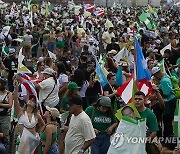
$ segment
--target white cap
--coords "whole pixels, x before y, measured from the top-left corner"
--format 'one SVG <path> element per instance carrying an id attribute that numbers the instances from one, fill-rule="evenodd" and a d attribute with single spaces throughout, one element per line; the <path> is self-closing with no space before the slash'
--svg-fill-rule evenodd
<path id="1" fill-rule="evenodd" d="M 38 60 L 38 62 L 40 62 L 44 61 L 44 58 L 43 57 L 39 57 Z"/>
<path id="2" fill-rule="evenodd" d="M 117 54 L 117 51 L 116 50 L 112 50 L 107 53 L 109 54 Z"/>
<path id="3" fill-rule="evenodd" d="M 159 40 L 155 40 L 156 43 L 159 44 L 162 42 L 158 39 Z"/>
<path id="4" fill-rule="evenodd" d="M 52 75 L 56 72 L 54 70 L 50 68 L 46 68 L 42 73 L 45 74 Z"/>
<path id="5" fill-rule="evenodd" d="M 28 30 L 27 28 L 26 32 L 30 32 L 29 28 Z"/>
<path id="6" fill-rule="evenodd" d="M 9 54 L 13 54 L 17 52 L 16 51 L 14 48 L 10 48 L 9 50 Z"/>
<path id="7" fill-rule="evenodd" d="M 159 72 L 160 70 L 160 68 L 158 67 L 153 67 L 152 70 L 152 75 L 153 75 Z"/>
<path id="8" fill-rule="evenodd" d="M 89 41 L 90 42 L 94 42 L 94 39 L 90 38 Z"/>

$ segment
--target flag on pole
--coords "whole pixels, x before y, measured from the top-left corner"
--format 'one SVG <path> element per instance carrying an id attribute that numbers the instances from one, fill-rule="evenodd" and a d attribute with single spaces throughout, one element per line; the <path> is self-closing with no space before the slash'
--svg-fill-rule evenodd
<path id="1" fill-rule="evenodd" d="M 116 64 L 118 64 L 121 59 L 123 59 L 127 60 L 129 55 L 129 51 L 125 48 L 124 47 L 121 51 L 116 54 L 113 58 L 114 59 Z"/>
<path id="2" fill-rule="evenodd" d="M 107 83 L 108 85 L 108 81 L 106 77 L 103 72 L 102 67 L 101 69 L 100 65 L 96 59 L 96 72 L 100 81 L 101 87 L 102 85 L 102 89 Z"/>
<path id="3" fill-rule="evenodd" d="M 25 128 L 24 127 L 23 131 L 20 141 L 20 143 L 18 149 L 18 153 L 21 154 L 26 154 L 24 153 L 28 154 L 32 154 L 35 150 L 36 148 L 40 143 L 40 142 L 30 131 Z"/>
<path id="4" fill-rule="evenodd" d="M 117 89 L 117 93 L 127 105 L 129 103 L 132 101 L 133 87 L 134 80 L 133 79 L 133 75 L 131 75 L 129 79 L 121 86 Z"/>
<path id="5" fill-rule="evenodd" d="M 155 30 L 155 25 L 152 18 L 151 18 L 149 14 L 143 11 L 141 15 L 138 17 L 141 22 L 144 22 L 148 29 L 153 30 Z"/>
<path id="6" fill-rule="evenodd" d="M 25 57 L 22 53 L 22 48 L 21 48 L 18 55 L 18 64 L 22 64 L 23 61 Z"/>
<path id="7" fill-rule="evenodd" d="M 142 48 L 140 46 L 137 38 L 135 36 L 135 41 L 136 57 L 136 66 L 137 76 L 137 80 L 139 81 L 143 79 L 151 80 L 151 76 L 147 66 L 147 63 L 142 52 Z"/>
<path id="8" fill-rule="evenodd" d="M 69 10 L 72 10 L 75 6 L 75 4 L 73 0 L 69 0 L 68 2 L 68 6 Z"/>
<path id="9" fill-rule="evenodd" d="M 135 68 L 136 72 L 136 75 L 138 87 L 138 89 L 146 94 L 146 96 L 150 94 L 152 89 L 151 81 L 150 83 L 151 77 L 150 72 L 147 66 L 147 61 L 146 61 L 142 52 L 142 50 L 139 44 L 137 37 L 135 37 L 135 41 L 136 57 L 136 70 Z"/>
<path id="10" fill-rule="evenodd" d="M 103 56 L 103 58 L 101 54 L 100 57 L 99 62 L 100 66 L 104 66 L 107 56 L 106 52 Z"/>
<path id="11" fill-rule="evenodd" d="M 122 67 L 121 65 L 118 69 L 117 73 L 116 74 L 116 81 L 115 85 L 117 86 L 121 86 L 122 84 Z"/>
<path id="12" fill-rule="evenodd" d="M 162 56 L 164 55 L 164 51 L 167 49 L 171 50 L 171 43 L 169 44 L 162 49 L 161 48 L 160 52 Z"/>
<path id="13" fill-rule="evenodd" d="M 84 9 L 89 12 L 93 12 L 95 7 L 96 6 L 89 3 L 85 3 L 84 5 Z"/>
<path id="14" fill-rule="evenodd" d="M 157 17 L 157 12 L 149 5 L 148 4 L 148 8 L 150 15 L 151 13 L 153 18 L 157 18 L 158 16 Z"/>
<path id="15" fill-rule="evenodd" d="M 180 137 L 180 99 L 178 99 L 176 103 L 176 107 L 174 115 L 174 136 L 176 137 Z"/>
<path id="16" fill-rule="evenodd" d="M 165 73 L 166 73 L 164 62 L 164 57 L 158 64 L 157 62 L 157 67 L 159 67 L 162 72 Z"/>
<path id="17" fill-rule="evenodd" d="M 110 27 L 114 27 L 112 23 L 109 19 L 106 19 L 105 27 L 109 29 Z"/>
<path id="18" fill-rule="evenodd" d="M 2 49 L 2 53 L 1 51 L 2 55 L 8 56 L 9 54 L 8 55 L 9 49 L 6 45 L 7 44 L 3 43 Z"/>
<path id="19" fill-rule="evenodd" d="M 27 73 L 32 74 L 32 72 L 25 66 L 21 63 L 22 64 L 18 64 L 18 68 L 17 73 Z"/>
<path id="20" fill-rule="evenodd" d="M 57 59 L 56 54 L 55 54 L 52 52 L 48 50 L 48 53 L 50 57 L 51 58 L 55 60 Z"/>

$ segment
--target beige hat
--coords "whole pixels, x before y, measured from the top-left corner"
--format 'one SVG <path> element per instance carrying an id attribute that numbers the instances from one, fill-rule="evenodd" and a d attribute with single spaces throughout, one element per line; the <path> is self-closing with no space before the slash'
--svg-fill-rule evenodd
<path id="1" fill-rule="evenodd" d="M 135 49 L 134 46 L 131 46 L 131 50 L 134 50 Z"/>
<path id="2" fill-rule="evenodd" d="M 41 73 L 51 75 L 55 74 L 55 71 L 54 70 L 50 68 L 47 68 Z"/>
<path id="3" fill-rule="evenodd" d="M 53 119 L 56 120 L 56 118 L 58 118 L 60 114 L 58 110 L 59 109 L 53 108 L 49 108 L 51 107 L 46 106 L 46 109 L 50 112 Z"/>
<path id="4" fill-rule="evenodd" d="M 117 54 L 117 51 L 116 50 L 112 50 L 107 53 L 109 54 Z"/>

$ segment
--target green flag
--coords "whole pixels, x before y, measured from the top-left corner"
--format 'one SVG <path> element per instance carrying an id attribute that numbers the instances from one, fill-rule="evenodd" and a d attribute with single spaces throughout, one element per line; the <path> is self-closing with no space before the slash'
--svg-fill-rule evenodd
<path id="1" fill-rule="evenodd" d="M 4 42 L 2 49 L 2 54 L 6 56 L 8 56 L 9 49 Z"/>
<path id="2" fill-rule="evenodd" d="M 165 69 L 164 60 L 163 58 L 157 65 L 163 73 L 166 73 Z"/>
<path id="3" fill-rule="evenodd" d="M 176 104 L 176 107 L 174 115 L 174 136 L 176 137 L 180 137 L 180 100 L 178 100 Z"/>
<path id="4" fill-rule="evenodd" d="M 157 12 L 149 5 L 148 4 L 148 8 L 150 15 L 151 13 L 153 17 L 155 18 L 159 17 L 157 15 Z"/>
<path id="5" fill-rule="evenodd" d="M 148 12 L 147 14 L 144 10 L 141 15 L 138 17 L 141 22 L 144 22 L 148 29 L 153 30 L 155 30 L 155 25 L 152 18 L 150 16 Z"/>

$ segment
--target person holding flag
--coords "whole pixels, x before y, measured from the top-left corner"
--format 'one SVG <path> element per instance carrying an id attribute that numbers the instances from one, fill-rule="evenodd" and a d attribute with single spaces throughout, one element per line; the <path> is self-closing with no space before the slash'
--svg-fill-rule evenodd
<path id="1" fill-rule="evenodd" d="M 34 95 L 30 95 L 29 97 L 29 101 L 26 104 L 24 108 L 21 108 L 19 103 L 18 96 L 18 83 L 16 78 L 14 81 L 14 91 L 13 95 L 15 112 L 16 112 L 18 119 L 19 130 L 20 134 L 22 133 L 24 128 L 28 129 L 32 134 L 37 137 L 39 136 L 37 130 L 36 132 L 36 127 L 39 126 L 40 130 L 42 129 L 45 124 L 41 116 L 38 112 L 37 102 L 36 101 L 36 97 Z"/>

